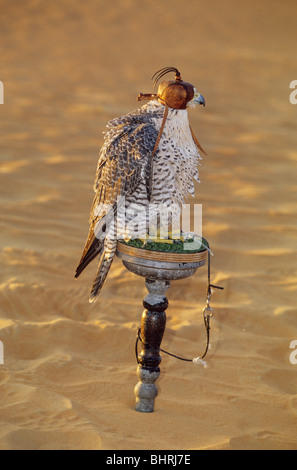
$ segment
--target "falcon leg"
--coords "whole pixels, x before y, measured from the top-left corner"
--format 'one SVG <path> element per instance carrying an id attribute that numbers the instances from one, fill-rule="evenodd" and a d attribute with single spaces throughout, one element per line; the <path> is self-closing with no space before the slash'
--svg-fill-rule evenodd
<path id="1" fill-rule="evenodd" d="M 170 281 L 151 280 L 146 278 L 146 286 L 149 292 L 143 302 L 145 309 L 142 315 L 141 328 L 142 351 L 138 356 L 138 361 L 139 365 L 137 370 L 137 374 L 139 381 L 135 388 L 136 402 L 136 411 L 147 413 L 153 412 L 155 400 L 158 394 L 158 390 L 155 383 L 160 374 L 160 370 L 159 365 L 161 361 L 159 350 L 165 329 L 166 323 L 166 316 L 165 311 L 168 306 L 168 301 L 165 295 L 170 285 Z"/>

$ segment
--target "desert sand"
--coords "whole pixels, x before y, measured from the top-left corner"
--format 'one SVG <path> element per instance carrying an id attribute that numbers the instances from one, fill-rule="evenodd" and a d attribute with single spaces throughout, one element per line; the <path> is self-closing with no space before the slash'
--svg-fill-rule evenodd
<path id="1" fill-rule="evenodd" d="M 0 169 L 1 216 L 0 339 L 4 346 L 4 364 L 0 366 L 0 449 L 125 449 L 129 450 L 254 449 L 297 449 L 297 365 L 290 363 L 290 342 L 297 339 L 297 184 L 297 107 L 290 103 L 290 81 L 296 80 L 297 8 L 295 0 L 248 1 L 115 0 L 1 1 L 0 26 L 1 59 L 0 78 L 4 86 L 4 105 L 0 105 L 1 120 Z M 212 281 L 225 289 L 213 294 L 212 348 L 207 357 L 207 369 L 163 355 L 155 413 L 145 414 L 135 412 L 133 388 L 137 382 L 134 344 L 146 291 L 143 279 L 128 272 L 116 258 L 97 304 L 89 305 L 88 294 L 96 267 L 93 263 L 77 281 L 73 277 L 86 238 L 96 164 L 107 120 L 136 109 L 138 92 L 152 92 L 151 75 L 164 66 L 177 66 L 185 80 L 192 82 L 206 99 L 206 107 L 189 110 L 190 122 L 200 142 L 209 154 L 203 159 L 194 202 L 203 204 L 203 232 L 215 255 L 212 261 Z M 168 293 L 167 327 L 161 347 L 187 357 L 199 356 L 206 345 L 202 314 L 205 303 L 207 268 L 201 268 L 193 277 L 173 283 Z"/>

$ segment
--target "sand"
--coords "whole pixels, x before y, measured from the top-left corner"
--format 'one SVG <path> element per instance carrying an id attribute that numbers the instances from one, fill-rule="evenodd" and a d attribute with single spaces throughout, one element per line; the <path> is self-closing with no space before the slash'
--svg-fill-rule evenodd
<path id="1" fill-rule="evenodd" d="M 79 0 L 13 2 L 2 0 L 0 24 L 1 60 L 0 80 L 4 83 L 5 103 L 1 106 L 0 183 L 1 203 L 0 339 L 4 346 L 4 364 L 0 366 L 0 449 L 125 449 L 129 450 L 254 449 L 297 449 L 297 365 L 290 363 L 290 342 L 297 339 L 297 197 L 296 174 L 297 162 L 296 107 L 289 102 L 289 83 L 296 78 L 296 1 L 193 1 Z M 98 303 L 90 306 L 87 296 L 95 269 L 94 263 L 76 282 L 73 277 L 87 233 L 94 175 L 106 121 L 136 108 L 138 92 L 151 92 L 150 76 L 159 68 L 170 65 L 180 68 L 185 80 L 193 82 L 206 99 L 207 106 L 189 111 L 191 125 L 209 156 L 203 158 L 195 202 L 203 204 L 203 232 L 215 255 L 212 261 L 212 280 L 225 288 L 213 295 L 212 348 L 207 358 L 207 370 L 163 355 L 155 414 L 135 413 L 133 388 L 137 384 L 134 342 L 141 315 L 145 287 L 142 279 L 126 271 L 119 259 L 115 261 Z M 167 326 L 162 347 L 191 358 L 201 354 L 205 343 L 202 310 L 205 304 L 206 268 L 201 268 L 193 277 L 173 283 L 168 294 Z"/>

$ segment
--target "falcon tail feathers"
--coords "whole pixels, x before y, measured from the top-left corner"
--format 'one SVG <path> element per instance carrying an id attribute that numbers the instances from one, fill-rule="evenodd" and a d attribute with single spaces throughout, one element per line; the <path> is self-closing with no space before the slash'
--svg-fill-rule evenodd
<path id="1" fill-rule="evenodd" d="M 93 303 L 97 300 L 100 293 L 109 271 L 113 261 L 116 249 L 116 241 L 112 248 L 107 251 L 105 249 L 101 254 L 98 267 L 96 276 L 95 276 L 89 298 L 89 303 Z"/>
<path id="2" fill-rule="evenodd" d="M 105 233 L 108 220 L 108 216 L 104 215 L 95 227 L 95 231 L 93 226 L 91 229 L 87 240 L 85 246 L 82 256 L 80 260 L 75 274 L 75 278 L 78 278 L 82 271 L 87 267 L 89 263 L 99 255 L 102 251 L 104 245 L 105 237 Z"/>
<path id="3" fill-rule="evenodd" d="M 85 256 L 82 258 L 76 270 L 75 277 L 76 278 L 80 277 L 79 276 L 92 260 L 96 258 L 102 251 L 104 244 L 104 242 L 102 242 L 95 238 L 95 239 L 89 249 Z"/>

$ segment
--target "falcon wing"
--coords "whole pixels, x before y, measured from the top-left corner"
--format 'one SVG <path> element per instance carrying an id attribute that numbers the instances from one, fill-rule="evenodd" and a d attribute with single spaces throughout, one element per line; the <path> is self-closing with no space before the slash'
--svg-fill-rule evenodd
<path id="1" fill-rule="evenodd" d="M 117 201 L 120 196 L 127 198 L 134 193 L 141 181 L 145 181 L 149 200 L 152 187 L 152 165 L 151 158 L 158 134 L 156 129 L 151 122 L 145 122 L 138 117 L 132 116 L 129 120 L 127 115 L 123 121 L 115 120 L 109 123 L 110 129 L 105 136 L 105 142 L 100 152 L 94 187 L 95 195 L 90 214 L 90 228 L 87 240 L 75 276 L 77 278 L 89 263 L 104 250 L 104 234 L 110 217 L 114 217 L 117 210 Z M 118 124 L 113 127 L 113 123 Z"/>

